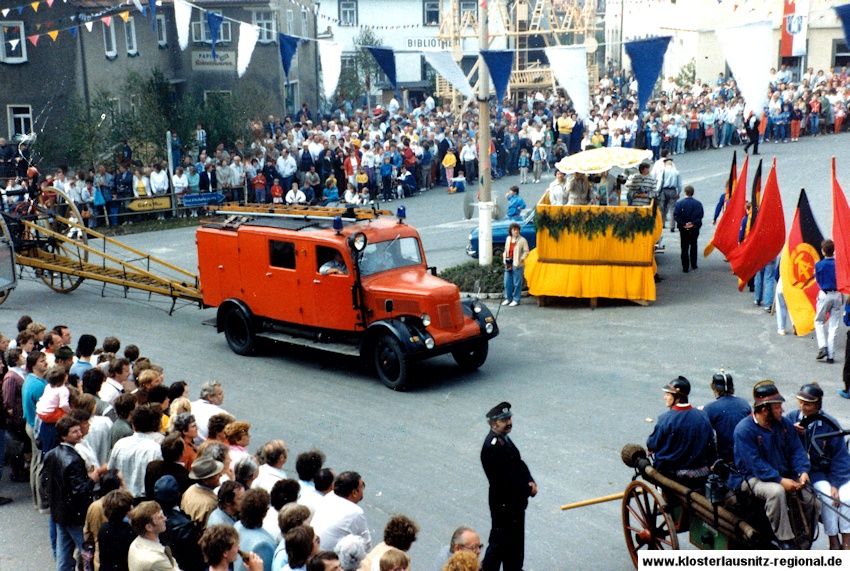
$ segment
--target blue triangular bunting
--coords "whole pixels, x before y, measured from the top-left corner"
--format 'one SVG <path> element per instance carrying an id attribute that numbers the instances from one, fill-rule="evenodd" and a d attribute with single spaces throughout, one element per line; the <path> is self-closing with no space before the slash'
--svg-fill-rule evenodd
<path id="1" fill-rule="evenodd" d="M 287 85 L 289 85 L 289 76 L 292 60 L 297 50 L 299 39 L 295 37 L 280 33 L 279 36 L 279 45 L 282 65 L 287 79 Z"/>
<path id="2" fill-rule="evenodd" d="M 149 5 L 151 12 L 151 27 L 152 31 L 156 32 L 156 0 L 149 0 Z"/>
<path id="3" fill-rule="evenodd" d="M 381 69 L 387 77 L 394 90 L 397 90 L 397 78 L 394 52 L 392 48 L 376 46 L 365 46 L 373 56 Z"/>
<path id="4" fill-rule="evenodd" d="M 843 31 L 844 33 L 845 41 L 850 41 L 850 3 L 845 4 L 833 7 L 837 14 L 842 24 Z"/>
<path id="5" fill-rule="evenodd" d="M 77 36 L 77 27 L 75 26 L 70 28 L 69 27 L 69 31 L 74 38 L 78 37 Z"/>
<path id="6" fill-rule="evenodd" d="M 512 69 L 514 54 L 513 50 L 481 50 L 480 52 L 489 70 L 496 91 L 497 101 L 500 102 L 504 99 L 509 82 Z"/>
<path id="7" fill-rule="evenodd" d="M 625 43 L 625 49 L 631 61 L 633 72 L 638 83 L 638 92 L 639 110 L 645 109 L 660 73 L 671 36 L 660 37 L 637 40 Z"/>
<path id="8" fill-rule="evenodd" d="M 218 40 L 221 25 L 223 21 L 223 16 L 208 11 L 207 16 L 207 20 L 210 28 L 210 32 L 212 43 L 211 53 L 214 61 L 216 58 L 216 44 Z"/>

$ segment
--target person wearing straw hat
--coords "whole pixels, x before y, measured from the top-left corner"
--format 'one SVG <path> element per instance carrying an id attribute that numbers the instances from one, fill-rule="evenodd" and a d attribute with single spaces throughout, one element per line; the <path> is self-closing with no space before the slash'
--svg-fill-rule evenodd
<path id="1" fill-rule="evenodd" d="M 791 421 L 782 416 L 784 399 L 773 381 L 765 380 L 756 384 L 753 390 L 754 412 L 740 421 L 734 432 L 734 449 L 737 472 L 730 480 L 730 486 L 752 494 L 765 502 L 765 511 L 778 542 L 780 549 L 797 549 L 788 509 L 790 495 L 796 495 L 803 507 L 807 521 L 811 521 L 815 508 L 813 495 L 805 486 L 809 482 L 810 462 Z"/>
<path id="2" fill-rule="evenodd" d="M 800 408 L 785 415 L 794 425 L 808 453 L 811 466 L 811 480 L 822 504 L 821 517 L 831 550 L 850 549 L 850 463 L 850 454 L 845 444 L 840 425 L 837 420 L 822 411 L 823 391 L 816 383 L 807 383 L 801 387 L 796 396 Z M 830 437 L 820 439 L 818 435 L 832 433 Z"/>
<path id="3" fill-rule="evenodd" d="M 218 506 L 218 498 L 214 490 L 219 486 L 221 475 L 225 468 L 223 463 L 206 456 L 201 456 L 193 462 L 189 478 L 196 481 L 195 485 L 190 486 L 183 495 L 180 506 L 181 511 L 190 517 L 200 529 L 205 528 L 210 515 Z"/>

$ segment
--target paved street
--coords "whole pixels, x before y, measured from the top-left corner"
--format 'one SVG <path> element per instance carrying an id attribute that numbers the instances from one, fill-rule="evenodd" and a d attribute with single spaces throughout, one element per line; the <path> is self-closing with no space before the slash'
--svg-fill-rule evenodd
<path id="1" fill-rule="evenodd" d="M 416 365 L 416 385 L 406 394 L 389 391 L 353 360 L 280 347 L 274 353 L 251 358 L 235 356 L 213 328 L 200 325 L 215 312 L 185 306 L 169 318 L 165 300 L 122 299 L 121 292 L 86 283 L 69 295 L 54 294 L 40 282 L 24 281 L 0 309 L 0 330 L 9 335 L 23 312 L 48 325 L 70 324 L 75 341 L 80 334 L 115 335 L 165 367 L 168 382 L 187 379 L 194 400 L 203 381 L 217 377 L 225 386 L 224 409 L 252 423 L 252 449 L 273 438 L 284 438 L 292 451 L 286 469 L 294 475 L 294 456 L 314 446 L 324 451 L 334 470 L 357 470 L 366 482 L 364 506 L 376 545 L 391 514 L 404 513 L 418 522 L 422 532 L 410 553 L 415 571 L 429 571 L 435 555 L 458 525 L 471 525 L 486 539 L 489 528 L 486 481 L 478 456 L 487 429 L 484 413 L 502 399 L 511 402 L 515 410 L 513 436 L 541 489 L 527 510 L 526 571 L 548 571 L 574 568 L 631 569 L 623 538 L 619 501 L 561 513 L 559 505 L 623 491 L 633 474 L 618 458 L 625 443 L 644 443 L 664 405 L 660 386 L 680 373 L 692 380 L 692 402 L 699 405 L 710 400 L 709 377 L 722 367 L 733 375 L 741 397 L 751 401 L 751 387 L 757 380 L 774 379 L 792 407 L 794 392 L 805 382 L 818 381 L 826 391 L 825 410 L 850 425 L 848 403 L 840 399 L 844 330 L 841 326 L 836 365 L 816 363 L 814 338 L 778 337 L 774 318 L 753 305 L 751 294 L 737 292 L 735 279 L 719 252 L 700 262 L 699 272 L 680 273 L 678 234 L 664 233 L 667 252 L 659 257 L 658 301 L 646 308 L 629 303 L 600 300 L 599 309 L 590 310 L 586 302 L 568 301 L 540 309 L 531 301 L 499 313 L 501 335 L 491 344 L 488 362 L 475 374 L 462 374 L 449 356 Z M 828 155 L 848 156 L 850 137 L 843 135 L 762 147 L 766 181 L 772 152 L 778 156 L 778 177 L 789 227 L 800 187 L 805 187 L 824 236 L 831 234 L 831 188 Z M 26 486 L 3 481 L 0 491 L 17 499 L 0 510 L 0 569 L 43 571 L 52 567 L 46 518 L 33 510 Z M 430 264 L 442 268 L 465 261 L 466 235 L 478 222 L 461 220 L 462 195 L 449 196 L 440 188 L 405 202 L 410 222 L 420 230 Z M 726 149 L 676 156 L 676 164 L 705 206 L 707 216 L 700 240 L 701 249 L 713 233 L 710 218 L 728 172 L 731 151 Z M 193 231 L 185 229 L 125 237 L 126 243 L 193 270 L 195 263 Z M 522 194 L 531 206 L 546 184 L 522 186 Z M 495 182 L 493 191 L 502 196 L 517 176 Z M 840 181 L 850 189 L 850 164 L 839 164 Z"/>

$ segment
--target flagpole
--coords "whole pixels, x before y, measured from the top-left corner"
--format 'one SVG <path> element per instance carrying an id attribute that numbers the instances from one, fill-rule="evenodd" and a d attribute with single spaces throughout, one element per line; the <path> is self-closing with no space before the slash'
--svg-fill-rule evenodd
<path id="1" fill-rule="evenodd" d="M 478 71 L 478 103 L 479 111 L 478 122 L 479 164 L 479 263 L 483 266 L 489 266 L 492 262 L 493 255 L 492 248 L 492 216 L 493 204 L 491 194 L 490 135 L 489 72 L 486 62 L 479 51 L 489 49 L 488 34 L 488 5 L 487 0 L 480 0 L 479 5 L 479 11 L 478 18 L 479 22 L 478 39 L 479 48 Z"/>

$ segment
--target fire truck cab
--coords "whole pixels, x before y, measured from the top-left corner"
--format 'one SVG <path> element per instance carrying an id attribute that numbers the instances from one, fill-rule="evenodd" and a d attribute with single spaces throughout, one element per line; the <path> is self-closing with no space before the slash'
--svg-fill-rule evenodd
<path id="1" fill-rule="evenodd" d="M 226 222 L 203 225 L 196 233 L 199 269 L 205 306 L 218 308 L 216 320 L 217 331 L 224 333 L 231 349 L 239 355 L 252 355 L 259 337 L 360 357 L 390 389 L 405 389 L 410 363 L 450 352 L 459 366 L 473 371 L 486 361 L 489 340 L 499 334 L 494 315 L 479 300 L 461 299 L 458 288 L 436 276 L 434 269 L 427 267 L 419 235 L 413 227 L 386 215 L 359 219 L 352 209 L 346 218 L 314 215 L 231 216 Z"/>

